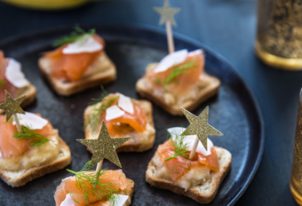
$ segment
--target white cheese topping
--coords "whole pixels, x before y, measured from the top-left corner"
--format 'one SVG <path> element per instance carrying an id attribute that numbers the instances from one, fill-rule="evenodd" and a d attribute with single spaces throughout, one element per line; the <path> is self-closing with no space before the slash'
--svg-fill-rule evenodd
<path id="1" fill-rule="evenodd" d="M 124 206 L 127 201 L 128 201 L 129 197 L 128 195 L 119 194 L 115 194 L 114 196 L 114 200 L 112 204 L 109 206 Z"/>
<path id="2" fill-rule="evenodd" d="M 121 94 L 119 94 L 118 106 L 125 111 L 131 114 L 135 113 L 134 112 L 134 107 L 132 102 L 130 98 L 125 96 Z"/>
<path id="3" fill-rule="evenodd" d="M 202 155 L 207 156 L 211 155 L 211 150 L 213 146 L 213 143 L 208 137 L 207 142 L 207 149 L 205 148 L 201 142 L 200 140 L 198 143 L 198 145 L 196 151 L 197 153 L 201 153 Z M 193 149 L 195 140 L 197 137 L 196 135 L 187 135 L 189 136 L 185 136 L 183 140 L 184 144 L 186 144 L 189 151 L 193 151 L 191 150 Z"/>
<path id="4" fill-rule="evenodd" d="M 154 68 L 154 72 L 156 72 L 156 73 L 165 71 L 170 68 L 174 66 L 184 62 L 187 58 L 188 54 L 188 51 L 186 50 L 179 50 L 181 51 L 177 51 L 168 55 L 163 59 L 160 61 L 158 65 Z"/>
<path id="5" fill-rule="evenodd" d="M 67 194 L 63 202 L 61 202 L 60 206 L 76 206 L 76 205 L 71 196 L 71 194 Z"/>
<path id="6" fill-rule="evenodd" d="M 42 129 L 48 124 L 48 120 L 45 119 L 33 113 L 27 112 L 24 113 L 26 114 L 17 114 L 17 119 L 18 117 L 19 123 L 23 126 L 25 126 L 29 128 L 29 129 L 36 130 Z M 14 126 L 16 124 L 15 119 L 13 122 Z"/>
<path id="7" fill-rule="evenodd" d="M 190 52 L 188 56 L 191 56 L 189 57 L 193 56 L 203 54 L 203 50 L 200 49 Z"/>
<path id="8" fill-rule="evenodd" d="M 171 127 L 173 128 L 168 128 L 167 130 L 170 134 L 172 138 L 176 138 L 174 137 L 181 135 L 185 130 L 185 128 L 181 127 Z"/>
<path id="9" fill-rule="evenodd" d="M 118 118 L 124 115 L 125 113 L 125 112 L 121 110 L 118 106 L 114 105 L 110 107 L 106 110 L 106 115 L 105 120 L 108 121 Z"/>
<path id="10" fill-rule="evenodd" d="M 8 81 L 14 86 L 18 88 L 21 88 L 26 86 L 29 85 L 29 82 L 25 77 L 21 69 L 21 64 L 17 61 L 11 58 L 8 58 L 8 65 L 6 69 L 5 76 Z"/>
<path id="11" fill-rule="evenodd" d="M 197 147 L 196 152 L 200 153 L 205 156 L 209 156 L 211 154 L 211 150 L 214 145 L 212 141 L 208 138 L 207 143 L 207 149 L 205 148 L 201 142 L 202 141 L 199 141 Z M 198 137 L 195 135 L 186 135 L 188 136 L 184 136 L 183 143 L 187 145 L 187 149 L 191 152 L 194 146 L 195 140 Z M 169 128 L 168 131 L 170 134 L 172 138 L 176 138 L 176 137 L 181 135 L 185 130 L 185 128 L 181 127 L 172 127 L 174 128 Z"/>
<path id="12" fill-rule="evenodd" d="M 102 50 L 103 48 L 103 46 L 92 37 L 94 36 L 89 35 L 85 35 L 77 41 L 69 44 L 63 49 L 63 53 L 66 54 L 77 54 L 81 53 L 86 52 L 90 53 Z"/>

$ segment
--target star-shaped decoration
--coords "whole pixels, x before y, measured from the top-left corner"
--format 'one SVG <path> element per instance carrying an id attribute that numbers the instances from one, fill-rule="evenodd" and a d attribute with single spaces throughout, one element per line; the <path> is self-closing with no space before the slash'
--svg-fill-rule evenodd
<path id="1" fill-rule="evenodd" d="M 169 6 L 169 1 L 167 0 L 165 0 L 163 7 L 154 7 L 154 10 L 158 13 L 159 13 L 161 17 L 160 20 L 160 25 L 164 24 L 169 21 L 173 25 L 175 26 L 176 24 L 176 22 L 174 18 L 176 14 L 180 12 L 180 8 L 172 7 Z"/>
<path id="2" fill-rule="evenodd" d="M 20 106 L 24 99 L 24 97 L 22 97 L 14 99 L 9 93 L 10 92 L 5 91 L 5 97 L 6 95 L 5 101 L 1 104 L 0 105 L 0 109 L 4 112 L 6 116 L 6 120 L 9 121 L 10 118 L 14 115 L 18 113 L 25 113 L 21 106 Z"/>
<path id="3" fill-rule="evenodd" d="M 116 151 L 118 147 L 128 140 L 130 138 L 111 138 L 108 132 L 106 125 L 103 122 L 100 133 L 97 139 L 79 139 L 78 141 L 82 144 L 86 146 L 88 150 L 92 153 L 92 156 L 91 163 L 95 165 L 102 160 L 105 159 L 109 160 L 111 162 L 121 168 L 122 166 L 119 159 Z"/>
<path id="4" fill-rule="evenodd" d="M 196 116 L 190 112 L 184 109 L 182 109 L 185 116 L 189 122 L 190 123 L 189 125 L 183 133 L 183 135 L 197 135 L 198 138 L 206 149 L 207 147 L 207 142 L 208 136 L 222 136 L 223 134 L 218 130 L 208 123 L 209 109 L 209 107 L 206 107 L 200 114 L 199 116 Z"/>

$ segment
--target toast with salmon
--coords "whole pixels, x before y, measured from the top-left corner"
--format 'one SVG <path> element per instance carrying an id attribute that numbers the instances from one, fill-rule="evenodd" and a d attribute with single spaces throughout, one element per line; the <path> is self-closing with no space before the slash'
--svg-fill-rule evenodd
<path id="1" fill-rule="evenodd" d="M 0 177 L 9 185 L 13 187 L 19 187 L 24 185 L 30 181 L 49 173 L 63 168 L 70 164 L 71 158 L 70 149 L 58 134 L 58 130 L 54 129 L 50 122 L 42 117 L 38 114 L 27 112 L 14 114 L 16 115 L 9 120 L 8 121 L 4 115 L 0 115 Z"/>
<path id="2" fill-rule="evenodd" d="M 83 91 L 89 88 L 97 86 L 108 83 L 116 79 L 116 70 L 115 66 L 105 53 L 99 56 L 95 62 L 91 65 L 87 71 L 89 71 L 89 73 L 79 80 L 72 82 L 66 82 L 56 78 L 50 75 L 51 65 L 50 61 L 47 59 L 42 57 L 39 61 L 39 67 L 43 75 L 47 78 L 51 85 L 58 94 L 65 96 L 69 96 L 76 93 Z"/>
<path id="3" fill-rule="evenodd" d="M 114 115 L 118 113 L 122 112 L 124 115 L 105 121 L 110 135 L 114 138 L 115 137 L 129 137 L 130 139 L 119 147 L 116 151 L 123 152 L 142 152 L 151 149 L 153 146 L 155 138 L 155 132 L 153 119 L 152 114 L 152 106 L 150 102 L 143 100 L 135 100 L 118 93 L 114 93 L 106 96 L 102 101 L 95 104 L 87 107 L 84 113 L 84 124 L 85 138 L 89 139 L 97 137 L 97 135 L 95 135 L 95 131 L 99 131 L 102 119 L 106 118 L 109 115 Z M 127 109 L 127 104 L 133 105 L 134 111 L 131 115 Z M 95 121 L 97 121 L 97 129 L 94 128 Z M 96 120 L 96 113 L 100 119 Z M 103 114 L 99 111 L 103 109 Z M 122 97 L 123 100 L 119 101 Z M 116 110 L 112 110 L 113 107 Z M 120 126 L 116 126 L 117 123 Z"/>
<path id="4" fill-rule="evenodd" d="M 28 81 L 22 71 L 22 65 L 16 60 L 12 58 L 8 58 L 4 56 L 4 54 L 0 49 L 0 103 L 2 103 L 5 99 L 5 91 L 9 92 L 12 96 L 16 98 L 23 97 L 23 102 L 21 103 L 23 107 L 28 105 L 30 104 L 35 100 L 36 96 L 36 89 L 34 85 Z"/>
<path id="5" fill-rule="evenodd" d="M 209 138 L 207 141 L 207 145 L 206 149 L 200 141 L 196 142 L 197 135 L 182 135 L 185 128 L 176 127 L 168 129 L 168 130 L 172 137 L 158 147 L 154 155 L 148 165 L 145 176 L 146 182 L 155 187 L 169 190 L 175 193 L 189 197 L 200 203 L 209 203 L 214 199 L 224 178 L 228 173 L 231 167 L 232 157 L 231 153 L 227 150 L 223 148 L 215 146 Z M 195 147 L 194 154 L 191 153 Z"/>
<path id="6" fill-rule="evenodd" d="M 165 179 L 159 178 L 156 175 L 158 169 L 154 163 L 154 159 L 158 157 L 155 155 L 149 163 L 146 173 L 146 181 L 151 185 L 155 187 L 164 189 L 169 190 L 175 193 L 186 196 L 202 204 L 206 203 L 210 203 L 215 197 L 224 178 L 228 173 L 230 169 L 231 165 L 231 156 L 230 152 L 225 149 L 216 146 L 216 148 L 218 155 L 220 167 L 219 172 L 211 174 L 211 179 L 205 183 L 199 186 L 195 186 L 186 190 L 182 188 L 173 182 Z"/>
<path id="7" fill-rule="evenodd" d="M 0 175 L 1 179 L 7 183 L 9 185 L 13 187 L 19 187 L 23 186 L 29 182 L 40 177 L 53 172 L 60 170 L 64 168 L 71 163 L 71 155 L 69 147 L 66 144 L 62 139 L 58 136 L 60 144 L 60 151 L 58 156 L 52 161 L 44 165 L 42 165 L 28 169 L 17 171 L 11 171 L 1 170 L 0 168 Z"/>
<path id="8" fill-rule="evenodd" d="M 61 42 L 60 46 L 53 51 L 47 52 L 40 58 L 38 64 L 43 75 L 47 78 L 51 85 L 57 93 L 64 96 L 68 96 L 95 86 L 107 83 L 116 79 L 116 70 L 115 66 L 105 53 L 105 41 L 93 31 L 94 32 L 86 32 L 81 30 L 76 33 L 72 33 L 72 37 L 63 37 L 63 42 Z"/>
<path id="9" fill-rule="evenodd" d="M 182 50 L 169 55 L 159 63 L 155 63 L 147 65 L 145 76 L 138 80 L 136 84 L 136 90 L 140 96 L 145 97 L 161 107 L 172 115 L 183 115 L 181 108 L 184 108 L 191 111 L 198 107 L 199 105 L 217 94 L 221 83 L 219 79 L 208 74 L 204 70 L 204 56 L 201 50 L 194 51 L 189 53 L 185 50 Z M 183 56 L 179 55 L 180 52 Z"/>
<path id="10" fill-rule="evenodd" d="M 77 206 L 86 205 L 107 205 L 130 206 L 132 197 L 134 190 L 134 182 L 130 179 L 126 177 L 122 170 L 102 170 L 98 179 L 98 181 L 92 183 L 91 180 L 95 181 L 95 171 L 85 171 L 75 172 L 75 176 L 68 177 L 62 180 L 61 184 L 56 189 L 54 197 L 56 206 L 69 205 L 79 205 Z"/>

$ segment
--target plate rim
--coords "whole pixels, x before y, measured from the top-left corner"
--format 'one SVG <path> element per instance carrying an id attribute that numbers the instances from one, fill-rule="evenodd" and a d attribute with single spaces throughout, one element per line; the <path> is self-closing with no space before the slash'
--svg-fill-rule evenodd
<path id="1" fill-rule="evenodd" d="M 231 63 L 223 56 L 219 53 L 213 50 L 205 43 L 188 36 L 188 35 L 177 32 L 174 31 L 174 36 L 175 42 L 179 41 L 198 47 L 203 48 L 213 56 L 218 59 L 222 60 L 231 70 L 231 71 L 237 78 L 248 93 L 249 100 L 255 111 L 254 115 L 258 121 L 260 133 L 259 135 L 260 139 L 259 143 L 258 152 L 251 170 L 246 179 L 242 184 L 237 194 L 234 195 L 227 204 L 227 206 L 231 206 L 235 204 L 246 191 L 249 186 L 254 178 L 257 172 L 262 161 L 264 151 L 265 141 L 265 130 L 263 118 L 259 105 L 252 90 L 248 87 L 246 83 L 239 73 L 235 70 Z M 78 25 L 85 29 L 88 28 L 101 28 L 105 30 L 119 29 L 120 30 L 136 30 L 142 32 L 149 32 L 154 33 L 161 36 L 165 36 L 165 30 L 161 28 L 154 26 L 143 24 L 131 24 L 84 24 Z M 35 30 L 28 32 L 13 35 L 9 37 L 4 38 L 0 40 L 0 49 L 3 47 L 7 47 L 17 41 L 30 39 L 36 36 L 51 34 L 58 32 L 67 31 L 72 29 L 72 25 L 66 25 L 45 29 Z"/>

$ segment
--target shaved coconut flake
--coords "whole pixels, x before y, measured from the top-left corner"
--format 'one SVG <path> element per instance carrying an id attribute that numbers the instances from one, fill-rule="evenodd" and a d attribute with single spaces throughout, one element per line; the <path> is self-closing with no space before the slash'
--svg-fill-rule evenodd
<path id="1" fill-rule="evenodd" d="M 199 49 L 198 50 L 192 51 L 187 55 L 190 56 L 190 57 L 198 55 L 203 54 L 203 50 Z"/>
<path id="2" fill-rule="evenodd" d="M 71 194 L 67 194 L 63 202 L 61 202 L 60 206 L 76 206 L 76 205 L 71 196 Z"/>
<path id="3" fill-rule="evenodd" d="M 102 50 L 103 48 L 103 46 L 98 42 L 90 35 L 86 35 L 75 42 L 67 45 L 63 50 L 63 54 L 77 54 L 86 52 L 90 53 Z"/>
<path id="4" fill-rule="evenodd" d="M 132 114 L 134 113 L 134 107 L 132 102 L 130 98 L 125 96 L 121 94 L 119 96 L 118 105 L 120 108 L 129 113 Z"/>
<path id="5" fill-rule="evenodd" d="M 196 152 L 200 153 L 205 156 L 207 156 L 211 155 L 211 150 L 214 145 L 212 141 L 208 138 L 207 143 L 207 149 L 205 148 L 201 142 L 201 141 L 198 142 L 198 146 L 197 147 Z M 195 139 L 198 137 L 195 135 L 187 135 L 189 136 L 185 136 L 183 142 L 184 140 L 184 144 L 186 144 L 189 151 L 191 151 L 193 150 Z"/>
<path id="6" fill-rule="evenodd" d="M 125 114 L 125 112 L 121 110 L 118 106 L 114 105 L 112 106 L 108 108 L 107 107 L 105 120 L 108 121 L 121 117 Z"/>
<path id="7" fill-rule="evenodd" d="M 155 73 L 162 72 L 174 66 L 184 62 L 187 58 L 188 54 L 188 51 L 186 50 L 181 50 L 176 52 L 175 52 L 168 55 L 163 59 L 160 62 L 155 68 L 154 71 Z"/>
<path id="8" fill-rule="evenodd" d="M 128 201 L 129 197 L 128 195 L 119 194 L 115 194 L 113 198 L 114 198 L 114 203 L 110 206 L 124 206 L 127 201 Z"/>
<path id="9" fill-rule="evenodd" d="M 27 112 L 24 113 L 26 114 L 17 114 L 17 119 L 18 117 L 19 123 L 23 126 L 30 128 L 28 129 L 37 130 L 42 129 L 48 124 L 48 120 L 45 119 L 33 113 Z M 13 124 L 16 125 L 16 121 L 14 119 Z"/>
<path id="10" fill-rule="evenodd" d="M 29 82 L 25 77 L 22 71 L 21 70 L 21 64 L 17 61 L 11 58 L 9 58 L 8 61 L 8 65 L 6 69 L 5 76 L 8 81 L 14 86 L 18 88 L 21 88 L 26 86 L 29 85 Z"/>

